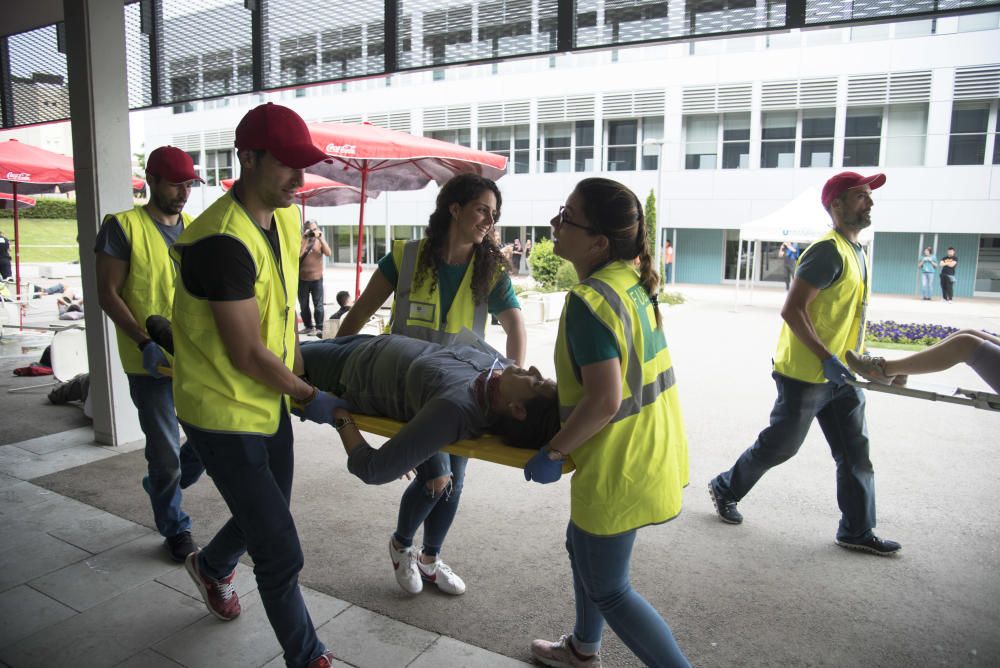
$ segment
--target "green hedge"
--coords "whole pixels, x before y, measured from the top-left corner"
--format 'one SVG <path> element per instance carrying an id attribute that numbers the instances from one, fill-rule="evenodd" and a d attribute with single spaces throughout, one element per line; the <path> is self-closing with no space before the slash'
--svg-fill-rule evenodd
<path id="1" fill-rule="evenodd" d="M 69 219 L 76 219 L 76 200 L 37 198 L 35 206 L 28 208 L 19 208 L 19 218 Z M 13 218 L 13 209 L 1 209 L 0 218 Z"/>

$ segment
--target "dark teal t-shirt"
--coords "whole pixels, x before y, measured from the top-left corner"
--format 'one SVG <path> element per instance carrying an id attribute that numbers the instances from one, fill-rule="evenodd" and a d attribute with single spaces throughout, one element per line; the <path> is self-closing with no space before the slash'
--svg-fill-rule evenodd
<path id="1" fill-rule="evenodd" d="M 578 367 L 582 367 L 591 364 L 621 357 L 614 335 L 611 331 L 590 309 L 581 297 L 571 293 L 566 308 L 566 334 L 572 358 Z"/>
<path id="2" fill-rule="evenodd" d="M 462 280 L 468 267 L 468 263 L 460 264 L 441 264 L 438 273 L 438 289 L 440 297 L 443 317 L 446 318 Z M 511 280 L 508 274 L 504 273 L 489 294 L 487 307 L 489 312 L 496 315 L 512 308 L 520 308 L 519 302 L 514 292 Z M 388 253 L 378 263 L 379 269 L 394 287 L 398 284 L 398 272 L 392 254 Z"/>

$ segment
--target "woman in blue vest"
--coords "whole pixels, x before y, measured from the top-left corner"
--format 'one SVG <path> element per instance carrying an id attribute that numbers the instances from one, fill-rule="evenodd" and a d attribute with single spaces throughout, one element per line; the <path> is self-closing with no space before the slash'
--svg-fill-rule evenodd
<path id="1" fill-rule="evenodd" d="M 628 566 L 638 528 L 668 521 L 681 511 L 681 491 L 688 481 L 687 443 L 669 354 L 656 302 L 659 280 L 650 255 L 642 206 L 634 193 L 620 183 L 599 177 L 582 180 L 552 221 L 555 254 L 571 261 L 581 281 L 569 292 L 560 322 L 555 355 L 561 429 L 525 467 L 525 478 L 546 484 L 560 478 L 563 460 L 570 455 L 576 467 L 571 484 L 571 516 L 565 539 L 573 574 L 577 618 L 573 632 L 556 641 L 534 640 L 531 652 L 536 659 L 549 666 L 600 666 L 599 650 L 605 621 L 647 666 L 689 666 L 662 616 L 630 586 Z"/>
<path id="2" fill-rule="evenodd" d="M 523 366 L 526 343 L 526 335 L 518 301 L 514 293 L 506 264 L 494 240 L 493 229 L 499 217 L 503 198 L 494 181 L 472 174 L 461 174 L 448 181 L 440 190 L 423 239 L 393 242 L 392 251 L 379 261 L 379 266 L 353 308 L 342 319 L 337 337 L 357 334 L 381 305 L 394 295 L 390 332 L 448 345 L 466 329 L 484 339 L 488 312 L 495 314 L 507 335 L 505 355 L 517 365 Z M 417 475 L 401 498 L 396 531 L 390 539 L 389 552 L 397 582 L 407 593 L 420 593 L 425 582 L 433 583 L 443 592 L 457 596 L 465 592 L 465 584 L 439 556 L 445 538 L 457 512 L 468 459 L 440 452 L 416 468 Z M 413 546 L 414 534 L 423 525 L 423 550 Z"/>

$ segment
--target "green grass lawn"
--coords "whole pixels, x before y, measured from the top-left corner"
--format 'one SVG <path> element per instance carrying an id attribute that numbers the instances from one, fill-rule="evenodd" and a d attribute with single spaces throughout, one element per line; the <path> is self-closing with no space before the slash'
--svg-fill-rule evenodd
<path id="1" fill-rule="evenodd" d="M 79 260 L 79 250 L 77 242 L 77 221 L 69 219 L 20 219 L 19 224 L 20 256 L 22 263 L 72 262 Z M 11 242 L 11 256 L 13 261 L 14 222 L 12 218 L 2 218 L 0 222 L 0 228 Z"/>

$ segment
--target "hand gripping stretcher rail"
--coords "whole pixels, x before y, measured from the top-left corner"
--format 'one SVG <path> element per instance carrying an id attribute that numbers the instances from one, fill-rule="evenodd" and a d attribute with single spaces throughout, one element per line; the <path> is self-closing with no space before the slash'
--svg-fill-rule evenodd
<path id="1" fill-rule="evenodd" d="M 498 436 L 487 434 L 478 438 L 458 441 L 445 447 L 443 451 L 456 455 L 522 469 L 536 452 L 532 449 L 518 448 L 506 445 Z M 352 417 L 359 430 L 389 438 L 393 437 L 405 424 L 385 417 L 353 414 Z M 147 321 L 147 330 L 154 342 L 173 355 L 173 339 L 169 322 L 162 317 L 152 316 Z M 563 463 L 563 473 L 570 473 L 575 467 L 571 459 L 567 458 Z M 172 369 L 168 367 L 159 367 L 159 372 L 166 376 L 172 376 Z"/>

